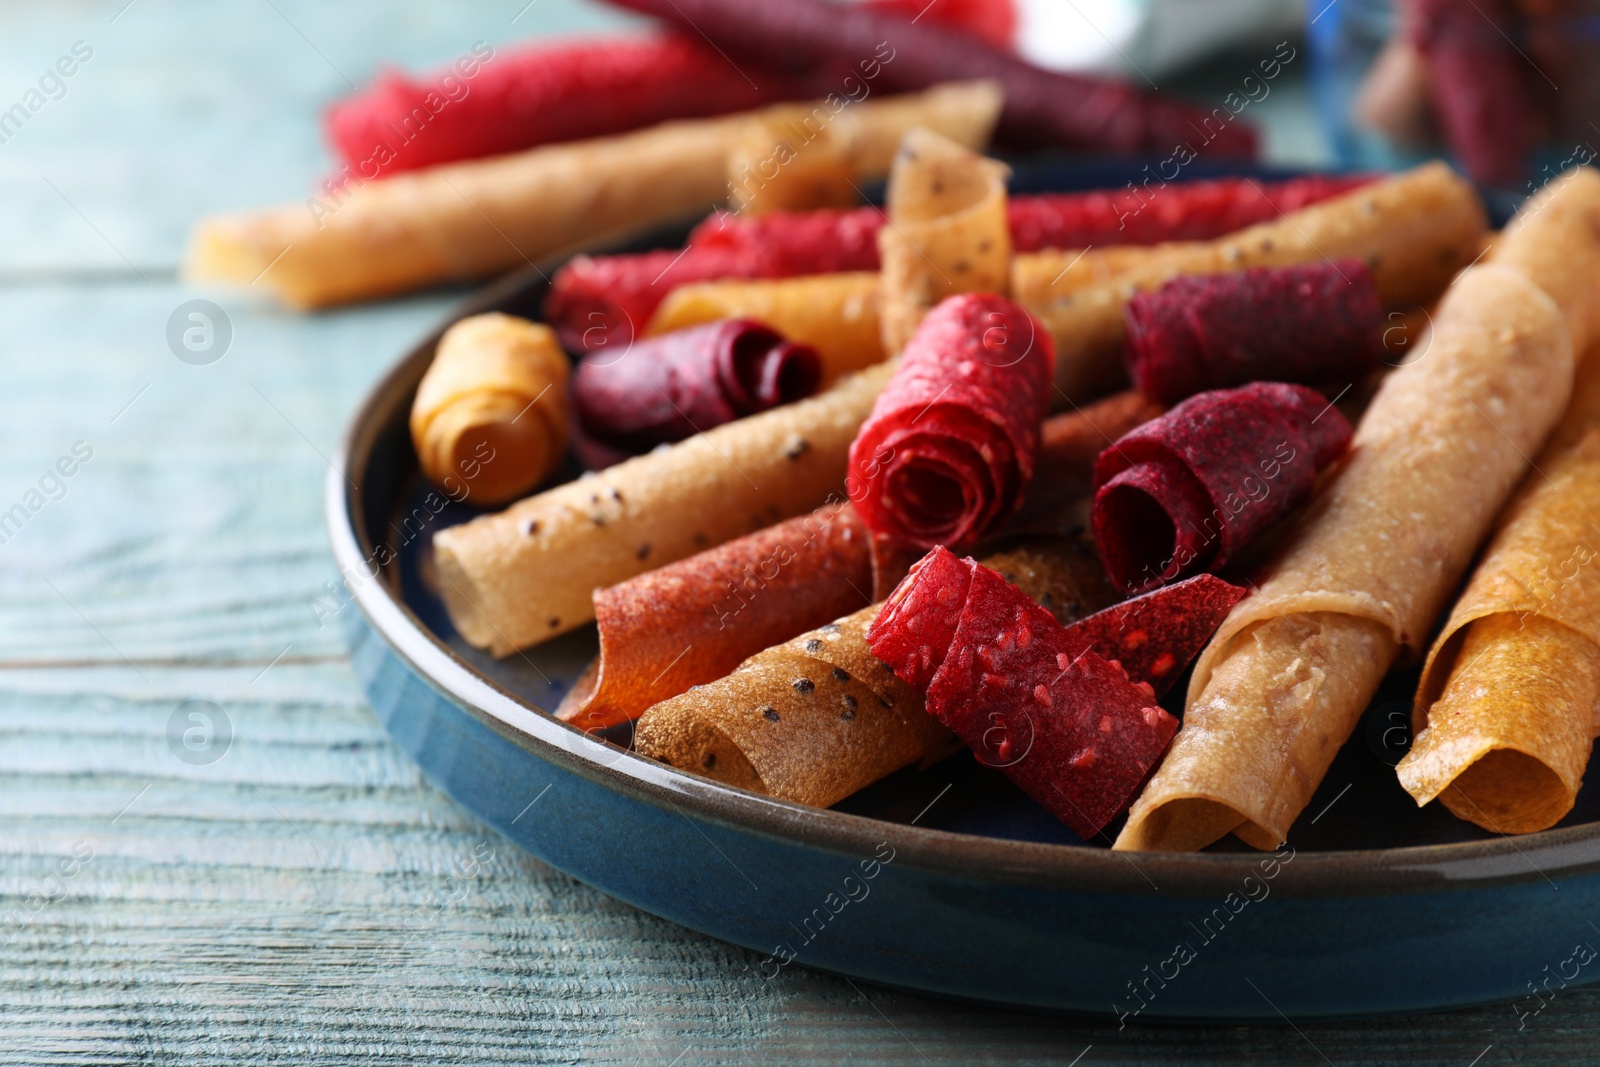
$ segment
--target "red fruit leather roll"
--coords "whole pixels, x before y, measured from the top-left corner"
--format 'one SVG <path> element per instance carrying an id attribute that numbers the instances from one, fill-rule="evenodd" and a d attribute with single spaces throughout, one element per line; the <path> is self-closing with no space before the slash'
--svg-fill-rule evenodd
<path id="1" fill-rule="evenodd" d="M 821 0 L 791 0 L 754 4 L 739 0 L 611 0 L 613 4 L 663 18 L 687 33 L 701 32 L 743 66 L 794 74 L 817 67 L 876 58 L 875 88 L 912 91 L 943 81 L 988 78 L 1000 82 L 1005 98 L 999 130 L 1016 144 L 1131 153 L 1141 151 L 1169 153 L 1181 142 L 1208 156 L 1253 157 L 1258 143 L 1253 129 L 1240 122 L 1218 123 L 1209 111 L 1136 90 L 1126 82 L 1047 71 L 957 31 L 859 5 L 840 5 Z"/>
<path id="2" fill-rule="evenodd" d="M 1346 450 L 1351 436 L 1349 421 L 1320 394 L 1304 386 L 1258 382 L 1238 388 L 1201 393 L 1128 433 L 1103 452 L 1096 463 L 1092 524 L 1098 551 L 1112 581 L 1127 592 L 1144 592 L 1185 575 L 1217 570 L 1311 495 L 1318 473 Z"/>
<path id="3" fill-rule="evenodd" d="M 1133 682 L 1122 668 L 1070 638 L 1070 630 L 991 569 L 937 547 L 907 577 L 867 632 L 872 651 L 908 683 L 926 690 L 926 709 L 970 747 L 980 761 L 998 769 L 1081 837 L 1091 838 L 1127 806 L 1177 731 L 1178 722 L 1158 706 L 1150 684 Z"/>
<path id="4" fill-rule="evenodd" d="M 874 584 L 875 554 L 872 536 L 847 503 L 828 506 L 593 593 L 601 651 L 594 667 L 562 702 L 557 715 L 589 731 L 637 719 L 651 705 L 728 674 L 748 657 L 866 606 Z M 904 576 L 904 569 L 885 578 L 891 583 Z"/>
<path id="5" fill-rule="evenodd" d="M 1372 182 L 1373 175 L 1315 175 L 1274 183 L 1237 178 L 1165 184 L 1152 188 L 1128 188 L 1077 193 L 1013 197 L 1008 204 L 1008 217 L 1015 253 L 1119 244 L 1154 244 L 1163 242 L 1208 240 L 1266 221 Z"/>
<path id="6" fill-rule="evenodd" d="M 995 294 L 962 294 L 945 299 L 927 315 L 903 350 L 898 367 L 851 446 L 846 489 L 865 522 L 875 531 L 915 545 L 969 544 L 988 532 L 1015 509 L 1032 474 L 1040 423 L 1047 409 L 1054 361 L 1052 340 L 1025 309 Z"/>
<path id="7" fill-rule="evenodd" d="M 1428 60 L 1434 104 L 1450 146 L 1474 181 L 1503 188 L 1521 187 L 1526 175 L 1537 117 L 1528 82 L 1533 69 L 1512 43 L 1520 28 L 1507 4 L 1494 0 L 1413 0 L 1406 21 L 1407 36 Z"/>
<path id="8" fill-rule="evenodd" d="M 1134 387 L 1154 399 L 1168 405 L 1208 390 L 1267 380 L 1316 384 L 1353 383 L 1377 366 L 1382 350 L 1383 310 L 1371 273 L 1360 260 L 1349 258 L 1276 268 L 1256 267 L 1224 274 L 1179 276 L 1155 291 L 1136 294 L 1125 306 L 1126 339 L 1125 360 Z"/>
<path id="9" fill-rule="evenodd" d="M 727 247 L 691 248 L 684 251 L 660 250 L 640 254 L 574 257 L 556 274 L 544 303 L 543 316 L 568 351 L 579 354 L 627 348 L 641 334 L 660 302 L 677 286 L 729 277 L 760 277 L 759 265 L 743 251 Z"/>
<path id="10" fill-rule="evenodd" d="M 710 116 L 807 95 L 796 81 L 769 74 L 753 84 L 694 34 L 659 33 L 640 37 L 593 37 L 516 47 L 481 61 L 466 61 L 430 77 L 412 78 L 398 71 L 384 72 L 370 88 L 330 104 L 324 116 L 326 137 L 338 156 L 361 178 L 370 179 L 437 164 L 521 150 L 544 144 L 623 132 L 669 120 Z"/>
<path id="11" fill-rule="evenodd" d="M 580 362 L 573 380 L 574 404 L 581 429 L 591 440 L 620 449 L 644 452 L 658 444 L 678 441 L 735 419 L 811 396 L 820 382 L 821 363 L 814 349 L 788 342 L 771 329 L 750 319 L 730 319 L 682 330 L 638 342 L 619 353 L 598 353 Z"/>
<path id="12" fill-rule="evenodd" d="M 876 235 L 885 218 L 879 207 L 865 207 L 745 217 L 719 212 L 695 227 L 686 250 L 575 258 L 555 275 L 543 313 L 569 351 L 579 353 L 626 345 L 641 331 L 663 299 L 679 285 L 725 278 L 771 278 L 880 269 Z M 1311 176 L 1274 184 L 1235 179 L 1164 185 L 1158 188 L 1015 197 L 1007 204 L 1014 251 L 1211 239 L 1274 218 L 1372 181 L 1369 176 Z"/>

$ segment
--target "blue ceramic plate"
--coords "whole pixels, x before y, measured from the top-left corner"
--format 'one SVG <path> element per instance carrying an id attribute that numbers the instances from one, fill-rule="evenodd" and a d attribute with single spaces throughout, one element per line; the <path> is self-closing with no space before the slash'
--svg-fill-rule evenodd
<path id="1" fill-rule="evenodd" d="M 379 717 L 428 775 L 478 816 L 551 865 L 643 909 L 757 952 L 751 969 L 768 978 L 796 963 L 932 993 L 1018 1006 L 1153 1018 L 1237 1020 L 1369 1015 L 1437 1009 L 1524 995 L 1552 975 L 1584 981 L 1573 946 L 1600 939 L 1589 918 L 1600 914 L 1600 803 L 1590 790 L 1557 829 L 1516 838 L 1492 837 L 1434 807 L 1419 811 L 1397 784 L 1392 767 L 1405 750 L 1412 676 L 1392 677 L 1277 855 L 1220 846 L 1201 854 L 1122 854 L 1077 838 L 995 773 L 959 756 L 924 772 L 904 771 L 826 811 L 743 791 L 632 755 L 626 734 L 605 740 L 584 735 L 547 714 L 597 650 L 592 626 L 498 663 L 460 641 L 425 582 L 430 535 L 470 513 L 419 509 L 422 487 L 405 423 L 414 390 L 434 352 L 435 332 L 386 375 L 357 414 L 325 493 L 333 551 L 357 610 L 346 610 L 354 666 Z M 1137 164 L 1022 167 L 1013 188 L 1028 191 L 1120 185 L 1141 175 Z M 455 318 L 492 309 L 537 318 L 552 264 L 505 279 L 462 308 Z M 681 228 L 629 247 L 675 246 L 685 234 Z"/>

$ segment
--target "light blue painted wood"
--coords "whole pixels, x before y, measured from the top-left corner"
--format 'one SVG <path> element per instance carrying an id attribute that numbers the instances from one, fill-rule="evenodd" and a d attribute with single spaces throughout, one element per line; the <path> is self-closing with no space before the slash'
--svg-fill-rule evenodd
<path id="1" fill-rule="evenodd" d="M 95 454 L 0 550 L 0 1063 L 895 1063 L 1441 1062 L 1571 1063 L 1593 1048 L 1596 994 L 1563 993 L 1522 1031 L 1508 1006 L 1409 1022 L 1274 1028 L 1117 1027 L 1009 1014 L 864 987 L 792 966 L 771 982 L 755 974 L 756 957 L 639 913 L 523 856 L 425 783 L 372 719 L 346 667 L 334 626 L 319 629 L 307 602 L 331 576 L 319 506 L 324 460 L 362 391 L 451 301 L 441 294 L 305 318 L 236 294 L 218 295 L 235 332 L 229 353 L 211 367 L 180 364 L 163 340 L 167 316 L 190 294 L 170 278 L 189 223 L 201 211 L 295 197 L 327 166 L 313 115 L 344 83 L 332 65 L 361 80 L 384 56 L 426 66 L 471 43 L 620 21 L 574 0 L 340 6 L 284 1 L 113 3 L 6 6 L 0 18 L 0 103 L 15 97 L 75 39 L 92 41 L 96 56 L 0 155 L 0 512 L 19 500 L 81 439 Z M 190 700 L 213 701 L 229 719 L 233 739 L 214 763 L 183 762 L 167 739 L 173 712 Z M 549 796 L 535 817 L 562 818 L 558 796 Z"/>

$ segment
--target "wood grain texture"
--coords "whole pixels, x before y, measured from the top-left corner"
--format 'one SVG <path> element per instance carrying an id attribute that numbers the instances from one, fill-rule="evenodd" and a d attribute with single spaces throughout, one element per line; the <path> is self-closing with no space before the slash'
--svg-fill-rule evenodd
<path id="1" fill-rule="evenodd" d="M 325 460 L 356 401 L 389 361 L 449 306 L 449 293 L 313 317 L 290 316 L 246 295 L 216 294 L 235 331 L 227 356 L 204 368 L 176 361 L 163 338 L 171 310 L 194 295 L 171 281 L 183 235 L 197 212 L 301 195 L 328 164 L 315 139 L 314 110 L 387 56 L 414 64 L 446 59 L 472 42 L 620 22 L 601 8 L 564 0 L 341 6 L 274 0 L 221 5 L 117 1 L 6 8 L 0 42 L 0 102 L 8 106 L 75 39 L 92 41 L 96 57 L 0 153 L 0 321 L 6 325 L 0 409 L 0 512 L 37 486 L 43 471 L 82 440 L 94 457 L 0 549 L 0 1064 L 648 1064 L 1445 1063 L 1572 1063 L 1593 1049 L 1600 993 L 1564 992 L 1521 1030 L 1509 1005 L 1394 1023 L 1239 1027 L 1117 1027 L 944 1003 L 790 967 L 771 982 L 757 976 L 758 957 L 637 912 L 530 859 L 429 786 L 377 725 L 348 671 L 335 627 L 319 625 L 308 603 L 332 577 L 319 508 Z M 228 718 L 233 739 L 214 763 L 183 762 L 167 739 L 173 712 L 191 700 L 212 701 Z M 541 817 L 561 818 L 559 796 L 541 801 Z"/>

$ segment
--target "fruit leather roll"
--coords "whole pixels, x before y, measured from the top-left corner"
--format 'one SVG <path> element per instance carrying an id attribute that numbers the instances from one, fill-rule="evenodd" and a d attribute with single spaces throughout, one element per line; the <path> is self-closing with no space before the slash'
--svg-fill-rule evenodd
<path id="1" fill-rule="evenodd" d="M 1352 434 L 1346 418 L 1317 392 L 1306 387 L 1274 382 L 1255 382 L 1244 387 L 1200 393 L 1125 435 L 1103 451 L 1096 464 L 1092 522 L 1101 557 L 1113 582 L 1128 593 L 1144 592 L 1197 572 L 1219 570 L 1311 496 L 1320 472 L 1346 451 Z"/>
<path id="2" fill-rule="evenodd" d="M 877 234 L 882 266 L 881 311 L 884 349 L 892 354 L 900 352 L 928 311 L 950 294 L 973 292 L 1009 293 L 1010 243 L 1005 214 L 1007 169 L 929 130 L 913 130 L 906 136 L 891 171 L 886 199 L 888 224 Z"/>
<path id="3" fill-rule="evenodd" d="M 522 500 L 504 511 L 438 532 L 433 541 L 442 597 L 455 627 L 467 641 L 500 657 L 579 627 L 593 618 L 592 591 L 820 506 L 842 486 L 849 444 L 894 369 L 887 363 L 846 380 L 817 397 L 742 419 Z"/>
<path id="4" fill-rule="evenodd" d="M 440 338 L 434 358 L 417 389 L 408 424 L 423 473 L 453 495 L 480 505 L 501 504 L 530 491 L 559 465 L 565 452 L 569 360 L 548 327 L 507 315 L 492 313 L 469 317 L 452 325 Z"/>
<path id="5" fill-rule="evenodd" d="M 877 273 L 853 272 L 757 281 L 719 281 L 685 285 L 675 290 L 657 309 L 643 332 L 649 338 L 703 323 L 734 317 L 753 319 L 771 327 L 792 341 L 813 348 L 821 358 L 824 385 L 843 375 L 881 362 L 887 357 L 881 337 L 879 278 Z"/>
<path id="6" fill-rule="evenodd" d="M 696 37 L 660 33 L 631 37 L 586 37 L 522 46 L 461 58 L 454 68 L 424 79 L 386 71 L 369 88 L 330 104 L 323 119 L 327 140 L 351 170 L 368 179 L 434 165 L 518 151 L 541 145 L 625 132 L 671 120 L 717 115 L 809 95 L 797 79 L 764 78 L 758 86 Z"/>
<path id="7" fill-rule="evenodd" d="M 1124 308 L 1134 293 L 1156 289 L 1181 274 L 1212 274 L 1255 266 L 1283 266 L 1350 257 L 1366 262 L 1386 306 L 1405 307 L 1428 304 L 1442 291 L 1457 271 L 1477 257 L 1485 227 L 1484 211 L 1472 187 L 1442 164 L 1432 163 L 1315 204 L 1273 222 L 1263 223 L 1212 242 L 1156 247 L 1157 255 L 1112 281 L 1057 295 L 1051 291 L 1049 266 L 1042 260 L 1030 269 L 1029 285 L 1017 285 L 1016 296 L 1043 321 L 1057 343 L 1056 385 L 1068 396 L 1079 401 L 1112 391 L 1124 379 L 1121 358 L 1125 337 Z M 1057 273 L 1071 266 L 1075 253 L 1057 255 Z M 1084 254 L 1085 258 L 1102 254 L 1096 250 Z"/>
<path id="8" fill-rule="evenodd" d="M 873 536 L 848 503 L 838 502 L 593 593 L 601 654 L 560 706 L 559 717 L 591 730 L 635 719 L 649 706 L 726 675 L 751 655 L 889 595 L 922 553 L 891 540 Z M 1060 535 L 1065 502 L 1088 492 L 1094 460 L 1107 432 L 1118 434 L 1160 411 L 1132 392 L 1044 421 L 1037 461 L 1048 476 L 1034 482 L 1024 509 L 1038 518 L 1039 532 Z"/>
<path id="9" fill-rule="evenodd" d="M 1104 151 L 1170 153 L 1176 143 L 1206 155 L 1254 156 L 1256 147 L 1255 131 L 1242 122 L 1218 121 L 1211 112 L 1137 90 L 1123 82 L 1045 70 L 969 36 L 858 5 L 844 7 L 821 0 L 799 0 L 753 5 L 737 0 L 611 0 L 617 5 L 666 19 L 687 34 L 701 33 L 739 62 L 751 61 L 778 73 L 838 62 L 855 65 L 865 57 L 877 57 L 875 84 L 890 88 L 917 88 L 955 77 L 993 78 L 1004 88 L 1005 106 L 1001 128 L 1012 141 L 1022 145 Z"/>
<path id="10" fill-rule="evenodd" d="M 1600 351 L 1592 348 L 1580 366 L 1572 402 L 1555 434 L 1499 520 L 1496 533 L 1428 655 L 1415 705 L 1416 740 L 1397 769 L 1401 783 L 1421 805 L 1437 799 L 1458 817 L 1500 834 L 1546 830 L 1571 810 L 1590 756 L 1600 708 L 1600 567 L 1593 566 L 1600 539 Z"/>
<path id="11" fill-rule="evenodd" d="M 1003 297 L 984 292 L 949 297 L 926 317 L 906 347 L 893 379 L 878 399 L 851 449 L 847 489 L 864 521 L 875 531 L 917 546 L 972 544 L 1014 512 L 1033 472 L 1040 423 L 1048 407 L 1052 350 L 1029 313 Z"/>
<path id="12" fill-rule="evenodd" d="M 734 785 L 812 806 L 827 807 L 906 765 L 934 763 L 959 747 L 950 732 L 926 711 L 922 695 L 871 654 L 865 633 L 883 605 L 875 604 L 751 657 L 730 675 L 651 707 L 637 723 L 634 746 L 642 755 Z M 1053 540 L 985 558 L 984 562 L 1063 622 L 1071 622 L 1116 600 L 1087 543 Z"/>
<path id="13" fill-rule="evenodd" d="M 1170 405 L 1200 392 L 1260 381 L 1347 385 L 1359 381 L 1379 364 L 1385 320 L 1375 284 L 1364 263 L 1353 258 L 1273 268 L 1257 267 L 1223 274 L 1182 276 L 1154 291 L 1137 293 L 1125 307 L 1126 365 L 1136 390 Z"/>
<path id="14" fill-rule="evenodd" d="M 1590 340 L 1570 324 L 1588 322 L 1600 293 L 1600 174 L 1573 171 L 1526 205 L 1484 263 L 1462 272 L 1445 294 L 1419 356 L 1386 378 L 1357 428 L 1350 454 L 1266 567 L 1257 591 L 1233 611 L 1194 667 L 1183 726 L 1163 763 L 1134 805 L 1117 848 L 1184 851 L 1199 848 L 1232 831 L 1255 847 L 1271 848 L 1284 838 L 1401 650 L 1418 651 L 1500 508 L 1564 410 L 1571 392 L 1575 344 Z"/>
<path id="15" fill-rule="evenodd" d="M 749 319 L 728 319 L 637 342 L 619 353 L 594 353 L 580 363 L 573 381 L 573 398 L 580 426 L 587 437 L 623 452 L 641 453 L 659 444 L 674 442 L 734 420 L 811 396 L 819 384 L 822 364 L 814 349 L 794 344 L 764 325 Z"/>
<path id="16" fill-rule="evenodd" d="M 631 339 L 659 305 L 679 285 L 725 278 L 774 278 L 880 269 L 877 235 L 884 223 L 883 211 L 873 206 L 741 217 L 720 211 L 695 228 L 685 249 L 599 257 L 577 257 L 554 276 L 544 319 L 557 329 L 567 349 L 582 353 L 597 345 Z M 1011 197 L 1006 208 L 1014 252 L 1208 240 L 1281 215 L 1373 181 L 1370 176 L 1315 175 L 1272 184 L 1234 178 L 1159 186 L 1155 188 Z M 1033 273 L 1042 274 L 1035 282 L 1019 256 L 1012 278 L 1051 288 L 1056 296 L 1071 290 L 1057 257 L 1047 257 Z M 1110 275 L 1105 254 L 1086 257 L 1086 270 L 1099 279 Z"/>
<path id="17" fill-rule="evenodd" d="M 697 211 L 726 197 L 728 152 L 748 136 L 751 120 L 764 120 L 762 112 L 743 112 L 721 118 L 672 122 L 626 134 L 542 147 L 515 154 L 431 168 L 349 188 L 324 200 L 202 220 L 192 235 L 184 272 L 191 280 L 248 284 L 259 280 L 293 307 L 312 308 L 396 293 L 433 283 L 481 278 L 571 248 Z M 911 99 L 868 100 L 853 106 L 863 174 L 882 175 L 905 130 L 924 124 L 963 142 L 983 143 L 995 111 L 994 87 L 984 82 L 936 87 Z"/>

